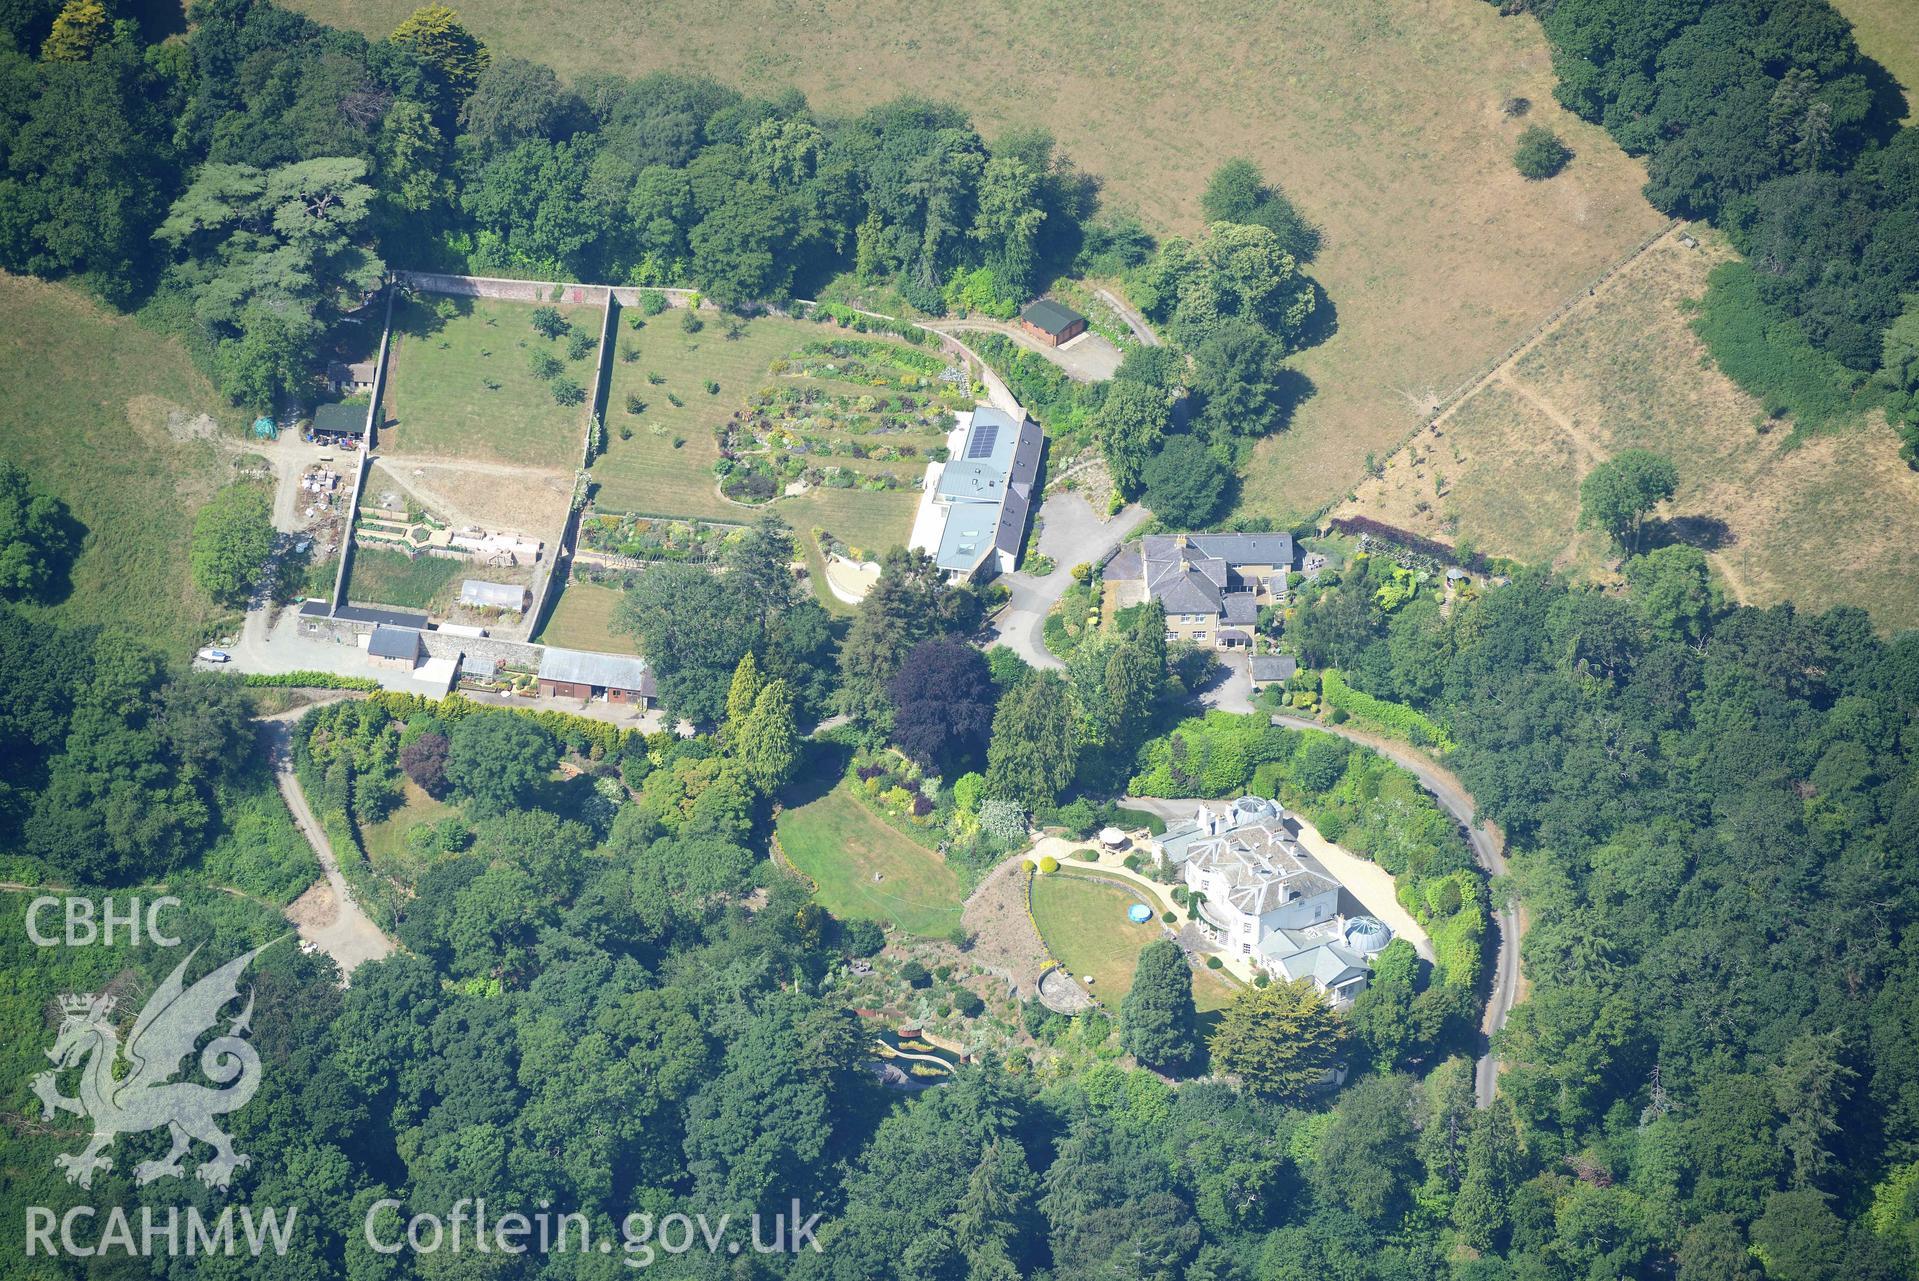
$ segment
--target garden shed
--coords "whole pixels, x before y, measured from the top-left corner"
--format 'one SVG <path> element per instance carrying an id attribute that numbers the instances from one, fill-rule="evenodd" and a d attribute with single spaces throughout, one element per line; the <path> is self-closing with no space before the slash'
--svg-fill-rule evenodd
<path id="1" fill-rule="evenodd" d="M 1040 341 L 1050 346 L 1058 346 L 1078 336 L 1087 329 L 1087 317 L 1054 300 L 1041 298 L 1031 303 L 1021 312 L 1020 323 L 1027 332 Z"/>

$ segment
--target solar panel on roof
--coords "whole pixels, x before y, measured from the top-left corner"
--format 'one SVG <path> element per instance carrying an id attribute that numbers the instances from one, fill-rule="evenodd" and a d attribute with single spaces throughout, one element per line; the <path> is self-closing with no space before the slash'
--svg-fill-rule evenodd
<path id="1" fill-rule="evenodd" d="M 978 460 L 990 457 L 996 444 L 999 425 L 993 422 L 976 426 L 969 442 L 965 456 L 967 460 Z"/>

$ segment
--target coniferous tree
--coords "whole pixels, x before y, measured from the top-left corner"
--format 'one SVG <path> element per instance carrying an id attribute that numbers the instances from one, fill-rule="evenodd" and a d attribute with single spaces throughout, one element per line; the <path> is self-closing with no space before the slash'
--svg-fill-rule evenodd
<path id="1" fill-rule="evenodd" d="M 1140 951 L 1132 985 L 1121 1005 L 1121 1045 L 1145 1067 L 1176 1076 L 1191 1071 L 1200 1047 L 1191 971 L 1183 950 L 1170 939 L 1160 939 Z"/>
<path id="2" fill-rule="evenodd" d="M 1295 1101 L 1321 1085 L 1327 1072 L 1337 1063 L 1343 1037 L 1339 1021 L 1306 980 L 1243 990 L 1225 1010 L 1209 1041 L 1215 1069 L 1238 1078 L 1245 1089 L 1260 1097 L 1279 1102 Z"/>

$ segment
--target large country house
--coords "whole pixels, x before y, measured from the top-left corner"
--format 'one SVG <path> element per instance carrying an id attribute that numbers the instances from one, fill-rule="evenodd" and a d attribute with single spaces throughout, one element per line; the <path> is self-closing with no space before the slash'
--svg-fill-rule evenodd
<path id="1" fill-rule="evenodd" d="M 1221 650 L 1250 649 L 1260 607 L 1282 600 L 1296 551 L 1289 533 L 1150 535 L 1122 549 L 1105 567 L 1102 577 L 1121 608 L 1157 599 L 1166 611 L 1168 640 L 1183 640 Z"/>
<path id="2" fill-rule="evenodd" d="M 1199 898 L 1197 913 L 1200 927 L 1231 953 L 1247 957 L 1280 980 L 1308 979 L 1333 1005 L 1347 1005 L 1367 986 L 1371 957 L 1390 943 L 1391 931 L 1375 917 L 1344 912 L 1342 885 L 1294 838 L 1281 805 L 1261 797 L 1240 797 L 1222 810 L 1199 808 L 1191 819 L 1169 826 L 1156 845 L 1159 860 L 1181 871 L 1186 888 Z"/>

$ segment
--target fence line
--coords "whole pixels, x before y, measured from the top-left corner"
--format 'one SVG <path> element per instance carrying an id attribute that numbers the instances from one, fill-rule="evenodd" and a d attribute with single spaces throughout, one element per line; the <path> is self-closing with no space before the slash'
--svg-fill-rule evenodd
<path id="1" fill-rule="evenodd" d="M 1478 366 L 1475 371 L 1421 415 L 1412 428 L 1386 451 L 1387 458 L 1404 448 L 1422 432 L 1446 418 L 1474 393 L 1490 382 L 1509 361 L 1534 342 L 1582 301 L 1588 298 L 1655 245 L 1686 224 L 1684 219 L 1673 219 L 1665 226 L 1642 241 L 1575 292 L 1562 299 L 1547 315 L 1537 321 L 1517 340 L 1501 353 Z M 1307 522 L 1316 525 L 1345 498 L 1335 498 L 1322 506 Z"/>
<path id="2" fill-rule="evenodd" d="M 1501 354 L 1487 362 L 1439 403 L 1428 417 L 1426 425 L 1431 425 L 1492 377 L 1512 358 L 1542 335 L 1584 299 L 1593 296 L 1597 288 L 1609 281 L 1657 243 L 1682 225 L 1684 220 L 1674 218 L 1665 227 L 1648 237 L 1585 284 L 1583 293 L 1576 292 L 1568 296 Z"/>

